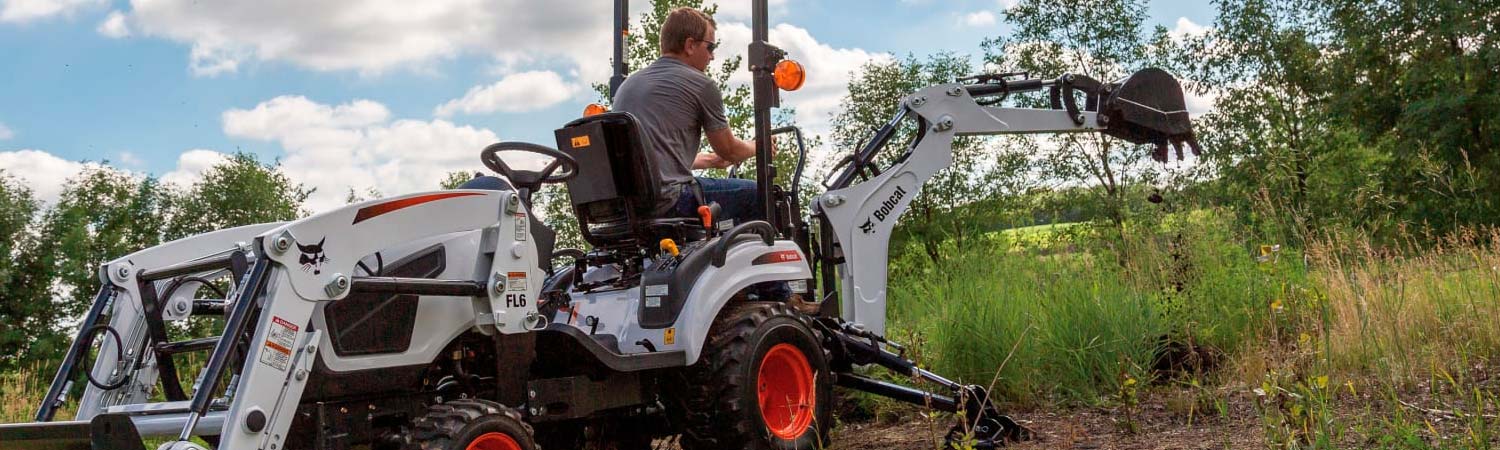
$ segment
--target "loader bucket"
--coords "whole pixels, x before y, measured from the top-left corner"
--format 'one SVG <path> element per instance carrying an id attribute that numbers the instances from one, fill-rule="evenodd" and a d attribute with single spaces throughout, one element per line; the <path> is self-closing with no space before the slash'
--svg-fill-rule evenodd
<path id="1" fill-rule="evenodd" d="M 91 421 L 74 421 L 40 422 L 13 424 L 0 424 L 0 448 L 7 450 L 144 450 L 144 444 L 130 417 L 122 414 L 100 414 Z"/>
<path id="2" fill-rule="evenodd" d="M 1177 147 L 1178 159 L 1182 158 L 1182 144 L 1187 143 L 1196 156 L 1201 153 L 1193 133 L 1181 85 L 1172 75 L 1160 69 L 1147 68 L 1111 85 L 1108 96 L 1101 103 L 1099 110 L 1102 123 L 1108 123 L 1103 133 L 1137 144 L 1155 144 L 1158 150 L 1153 155 L 1159 162 L 1167 159 L 1166 147 L 1169 143 Z"/>

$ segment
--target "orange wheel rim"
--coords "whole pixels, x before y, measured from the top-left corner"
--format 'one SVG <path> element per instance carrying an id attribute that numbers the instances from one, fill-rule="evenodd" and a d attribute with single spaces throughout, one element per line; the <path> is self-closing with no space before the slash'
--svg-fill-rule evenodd
<path id="1" fill-rule="evenodd" d="M 475 439 L 468 445 L 466 450 L 521 450 L 520 445 L 510 436 L 503 433 L 495 432 L 491 432 L 482 435 Z"/>
<path id="2" fill-rule="evenodd" d="M 765 426 L 772 435 L 785 440 L 794 440 L 801 436 L 812 423 L 816 402 L 814 372 L 803 352 L 792 344 L 782 343 L 774 346 L 765 354 L 761 362 L 757 378 L 759 407 Z"/>

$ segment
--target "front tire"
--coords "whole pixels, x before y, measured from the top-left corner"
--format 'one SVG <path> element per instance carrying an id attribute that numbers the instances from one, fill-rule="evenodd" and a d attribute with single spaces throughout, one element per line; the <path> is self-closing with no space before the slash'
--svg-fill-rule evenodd
<path id="1" fill-rule="evenodd" d="M 536 450 L 532 428 L 523 422 L 519 413 L 495 402 L 475 399 L 466 399 L 447 402 L 430 407 L 427 413 L 413 423 L 413 433 L 405 448 L 409 450 Z"/>
<path id="2" fill-rule="evenodd" d="M 742 448 L 752 450 L 800 450 L 822 448 L 827 445 L 833 404 L 831 371 L 818 334 L 807 317 L 784 304 L 771 302 L 749 302 L 727 307 L 711 329 L 700 362 L 687 369 L 688 380 L 684 404 L 685 420 L 681 444 L 687 450 Z"/>

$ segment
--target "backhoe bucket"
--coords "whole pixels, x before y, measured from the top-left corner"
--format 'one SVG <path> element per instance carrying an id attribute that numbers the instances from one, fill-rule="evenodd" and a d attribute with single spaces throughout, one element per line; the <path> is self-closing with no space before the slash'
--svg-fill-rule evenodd
<path id="1" fill-rule="evenodd" d="M 144 444 L 130 417 L 119 414 L 100 414 L 91 421 L 74 421 L 40 422 L 13 424 L 0 424 L 0 448 L 7 450 L 144 450 Z"/>
<path id="2" fill-rule="evenodd" d="M 1108 97 L 1102 101 L 1099 109 L 1100 123 L 1108 123 L 1102 133 L 1138 144 L 1155 144 L 1157 148 L 1153 155 L 1156 160 L 1165 162 L 1168 157 L 1167 143 L 1176 147 L 1178 160 L 1183 158 L 1182 144 L 1186 143 L 1195 155 L 1201 154 L 1192 129 L 1181 85 L 1172 75 L 1160 69 L 1147 68 L 1111 85 Z"/>

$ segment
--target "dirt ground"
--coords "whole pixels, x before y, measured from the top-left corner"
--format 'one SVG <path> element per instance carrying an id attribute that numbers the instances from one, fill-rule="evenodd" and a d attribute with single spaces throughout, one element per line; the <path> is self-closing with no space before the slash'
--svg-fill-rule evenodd
<path id="1" fill-rule="evenodd" d="M 1243 407 L 1232 406 L 1226 416 L 1211 415 L 1194 417 L 1189 424 L 1186 415 L 1169 411 L 1165 404 L 1143 404 L 1136 409 L 1133 419 L 1136 429 L 1130 431 L 1120 412 L 1106 409 L 1082 409 L 1058 412 L 1036 411 L 1014 413 L 1014 417 L 1037 435 L 1034 440 L 1008 447 L 1018 449 L 1086 449 L 1117 450 L 1196 449 L 1245 449 L 1264 448 L 1257 418 L 1247 405 Z M 886 450 L 941 449 L 943 436 L 953 423 L 951 417 L 928 420 L 919 415 L 908 415 L 910 419 L 888 424 L 871 423 L 847 424 L 835 433 L 833 450 Z"/>

